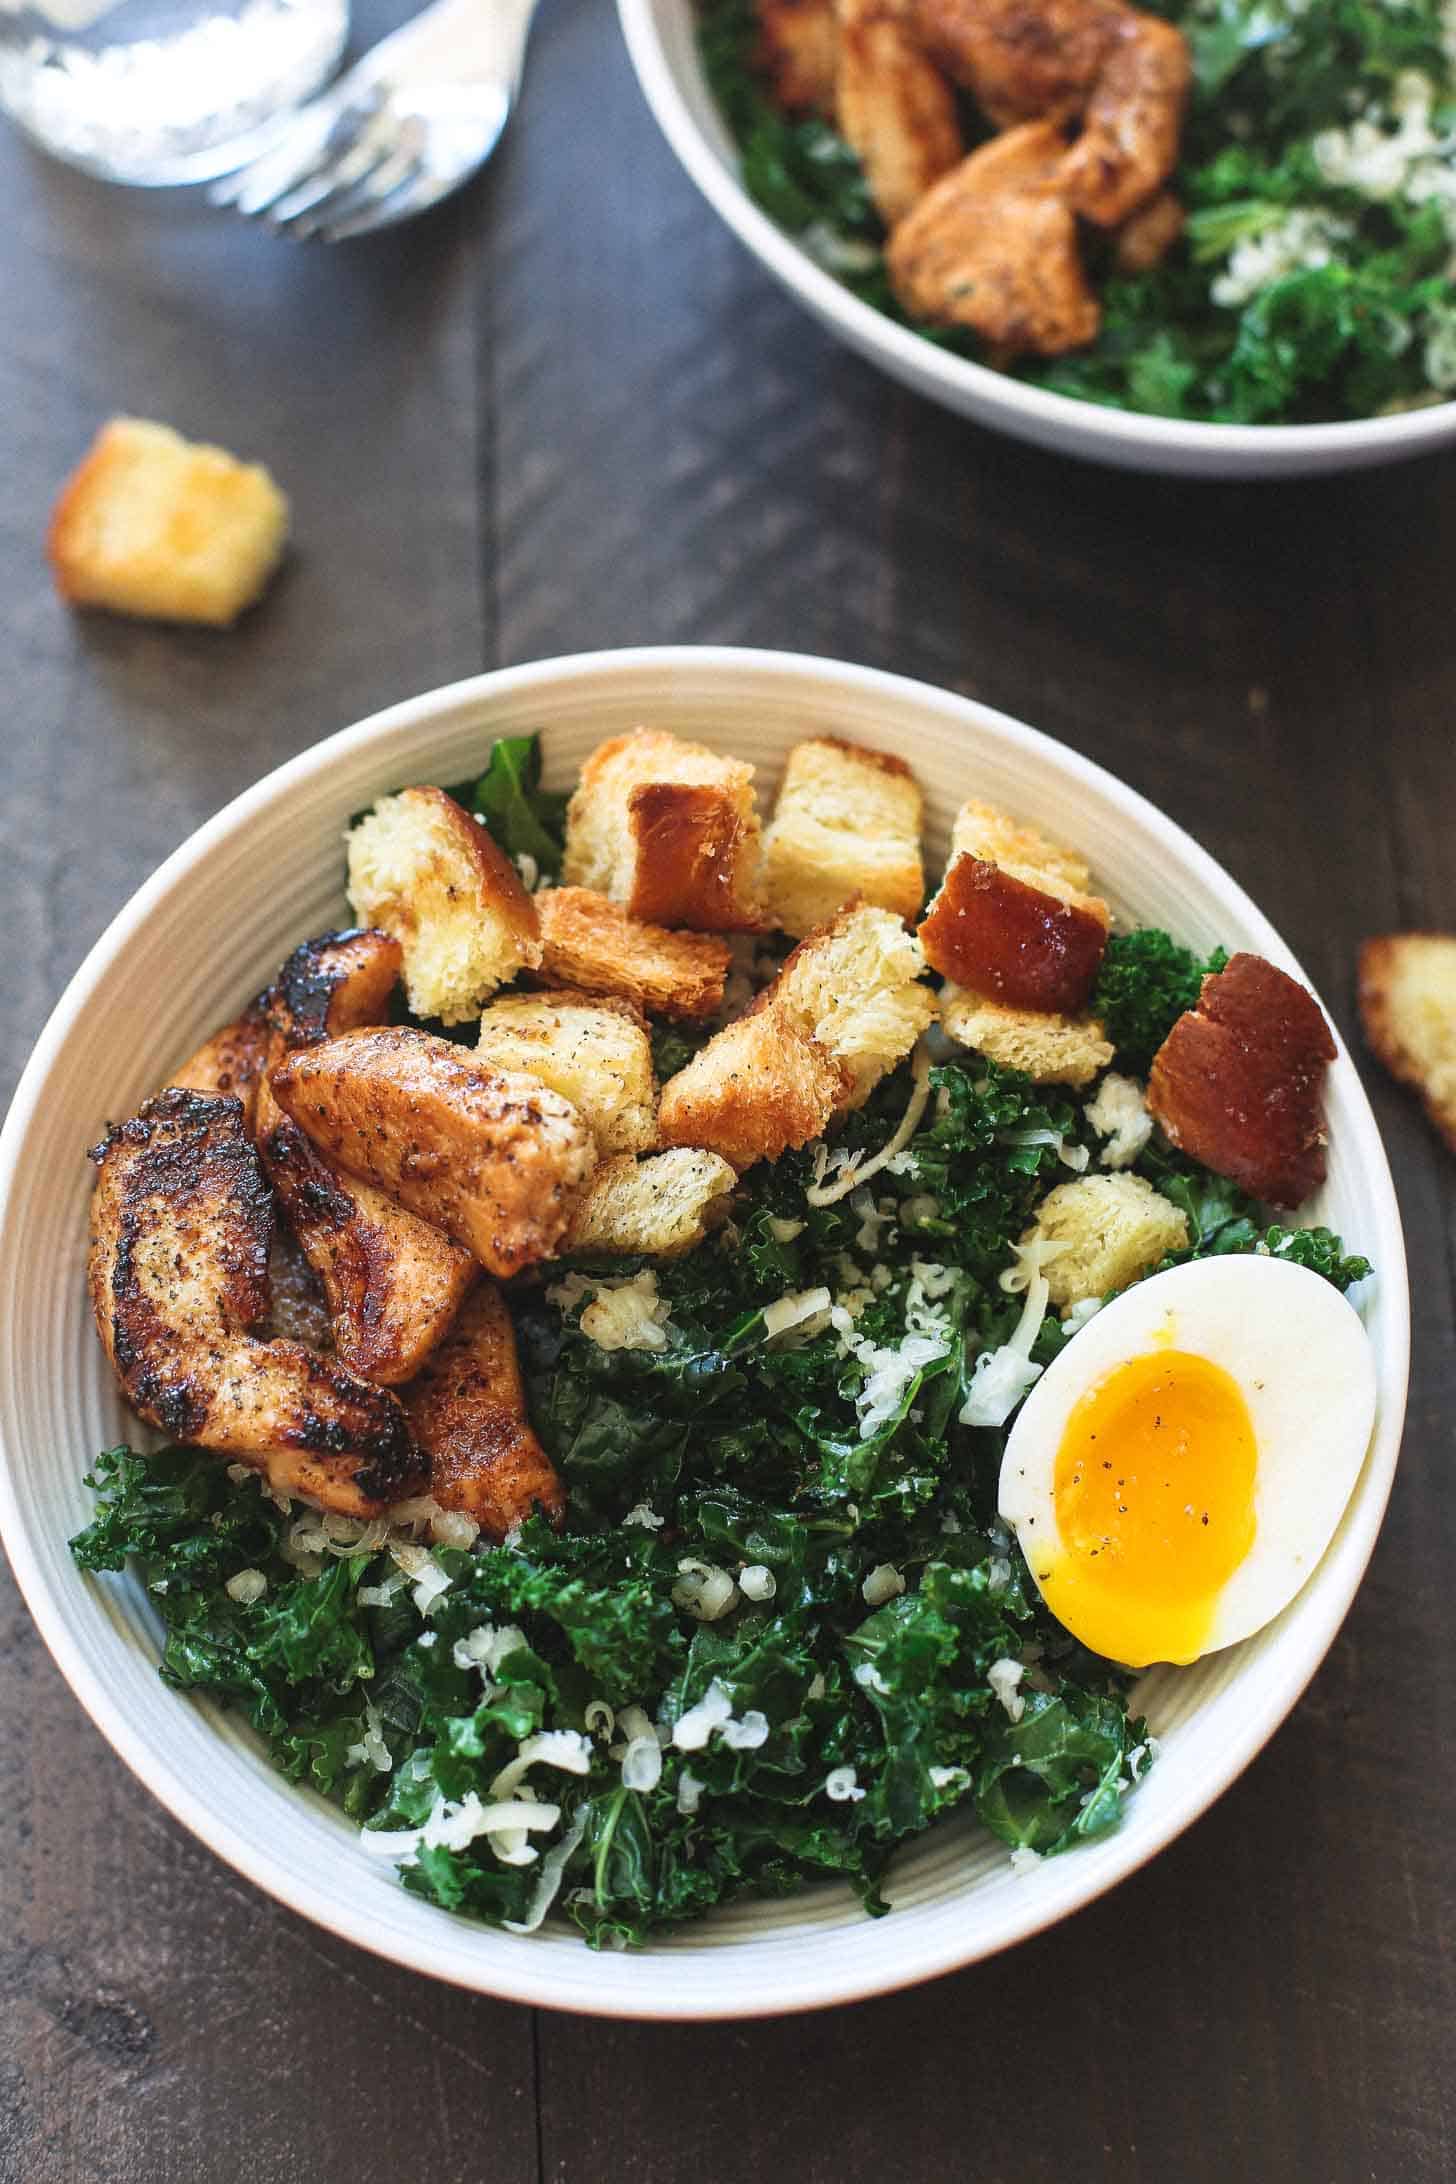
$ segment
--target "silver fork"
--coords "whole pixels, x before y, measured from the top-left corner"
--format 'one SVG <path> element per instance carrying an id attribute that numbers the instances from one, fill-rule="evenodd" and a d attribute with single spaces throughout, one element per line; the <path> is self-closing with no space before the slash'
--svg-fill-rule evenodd
<path id="1" fill-rule="evenodd" d="M 492 155 L 517 95 L 535 0 L 435 0 L 435 4 L 383 40 L 329 89 L 290 116 L 266 151 L 209 190 L 210 200 L 296 236 L 339 241 L 414 217 L 455 191 Z"/>

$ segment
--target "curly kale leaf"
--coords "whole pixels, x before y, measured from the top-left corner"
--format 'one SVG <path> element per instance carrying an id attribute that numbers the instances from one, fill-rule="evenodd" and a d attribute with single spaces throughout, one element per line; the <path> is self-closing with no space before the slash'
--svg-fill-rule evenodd
<path id="1" fill-rule="evenodd" d="M 1205 959 L 1175 942 L 1164 931 L 1150 928 L 1110 936 L 1090 1004 L 1092 1013 L 1101 1020 L 1114 1047 L 1116 1066 L 1145 1077 L 1155 1054 L 1179 1016 L 1197 1004 L 1203 978 L 1222 969 L 1228 960 L 1227 951 L 1218 947 Z"/>
<path id="2" fill-rule="evenodd" d="M 1190 1241 L 1188 1247 L 1163 1259 L 1164 1267 L 1208 1257 L 1255 1253 L 1287 1259 L 1322 1276 L 1343 1292 L 1372 1273 L 1370 1262 L 1358 1254 L 1346 1254 L 1341 1238 L 1324 1227 L 1294 1228 L 1269 1222 L 1257 1204 L 1229 1180 L 1193 1164 L 1169 1148 L 1153 1146 L 1138 1162 L 1138 1171 L 1186 1215 Z"/>

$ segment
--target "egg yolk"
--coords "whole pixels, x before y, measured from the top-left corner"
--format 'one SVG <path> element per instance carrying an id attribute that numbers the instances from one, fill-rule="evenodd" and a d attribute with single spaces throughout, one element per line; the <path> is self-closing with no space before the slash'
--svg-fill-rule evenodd
<path id="1" fill-rule="evenodd" d="M 1033 1548 L 1032 1564 L 1048 1607 L 1092 1651 L 1136 1668 L 1155 1661 L 1190 1662 L 1205 1649 L 1221 1589 L 1246 1556 L 1255 1536 L 1256 1437 L 1240 1387 L 1223 1368 L 1196 1354 L 1162 1347 L 1118 1366 L 1084 1393 L 1069 1416 L 1054 1467 L 1054 1501 L 1062 1548 L 1048 1569 Z"/>

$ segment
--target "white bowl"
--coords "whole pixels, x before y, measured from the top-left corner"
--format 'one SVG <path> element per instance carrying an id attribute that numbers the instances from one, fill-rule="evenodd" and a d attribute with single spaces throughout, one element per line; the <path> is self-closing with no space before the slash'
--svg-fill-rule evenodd
<path id="1" fill-rule="evenodd" d="M 1222 477 L 1279 477 L 1373 466 L 1435 450 L 1456 439 L 1456 401 L 1394 416 L 1327 424 L 1251 426 L 1189 422 L 1112 409 L 1033 387 L 943 350 L 859 299 L 820 266 L 755 204 L 740 183 L 737 151 L 704 77 L 697 49 L 693 0 L 617 0 L 628 49 L 644 95 L 672 149 L 709 202 L 749 250 L 822 324 L 865 358 L 916 391 L 983 424 L 1057 451 L 1131 469 Z"/>
<path id="2" fill-rule="evenodd" d="M 235 801 L 176 851 L 113 922 L 66 990 L 22 1079 L 0 1145 L 0 1531 L 36 1620 L 63 1673 L 112 1746 L 177 1818 L 252 1881 L 332 1931 L 417 1970 L 521 2001 L 591 2012 L 688 2018 L 788 2011 L 868 1995 L 963 1965 L 1051 1923 L 1136 1868 L 1186 1826 L 1237 1776 L 1293 1705 L 1332 1641 L 1372 1549 L 1395 1466 L 1407 1381 L 1408 1305 L 1400 1224 L 1380 1139 L 1352 1064 L 1343 1051 L 1330 1076 L 1331 1176 L 1311 1214 L 1334 1225 L 1379 1268 L 1366 1316 L 1378 1363 L 1379 1417 L 1361 1482 L 1331 1548 L 1298 1601 L 1257 1639 L 1188 1670 L 1150 1673 L 1140 1697 L 1165 1750 L 1114 1835 L 1016 1876 L 1002 1848 L 967 1822 L 950 1822 L 903 1852 L 892 1870 L 893 1917 L 871 1922 L 837 1886 L 773 1904 L 742 1903 L 640 1954 L 594 1954 L 565 1929 L 524 1940 L 467 1923 L 404 1892 L 325 1801 L 280 1780 L 237 1719 L 166 1689 L 157 1678 L 158 1623 L 133 1581 L 80 1575 L 66 1546 L 91 1509 L 81 1478 L 95 1452 L 133 1432 L 91 1327 L 83 1280 L 89 1172 L 81 1154 L 107 1119 L 130 1112 L 204 1035 L 251 996 L 296 942 L 343 917 L 341 829 L 362 802 L 411 779 L 465 777 L 497 732 L 543 731 L 550 780 L 565 786 L 594 742 L 646 719 L 689 732 L 758 763 L 770 791 L 785 745 L 806 733 L 833 732 L 891 747 L 912 760 L 927 794 L 929 855 L 943 854 L 951 812 L 971 788 L 1083 847 L 1117 912 L 1168 927 L 1195 946 L 1249 946 L 1297 970 L 1284 944 L 1232 880 L 1154 808 L 1084 759 L 983 706 L 886 674 L 807 658 L 732 650 L 665 649 L 581 656 L 486 676 L 406 702 L 316 746 Z"/>

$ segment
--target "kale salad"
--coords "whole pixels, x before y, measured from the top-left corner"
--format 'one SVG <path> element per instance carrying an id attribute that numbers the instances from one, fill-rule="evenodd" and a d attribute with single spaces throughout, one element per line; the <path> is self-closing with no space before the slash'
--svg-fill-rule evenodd
<path id="1" fill-rule="evenodd" d="M 683 1258 L 553 1261 L 508 1285 L 530 1419 L 567 1490 L 564 1523 L 536 1513 L 494 1546 L 425 1499 L 368 1522 L 289 1500 L 245 1466 L 190 1447 L 108 1449 L 91 1469 L 96 1514 L 71 1545 L 85 1572 L 134 1570 L 165 1627 L 162 1679 L 242 1712 L 282 1774 L 336 1802 L 408 1888 L 446 1909 L 521 1933 L 564 1917 L 593 1945 L 629 1946 L 737 1896 L 780 1897 L 837 1878 L 878 1914 L 897 1846 L 951 1812 L 971 1815 L 1024 1865 L 1110 1831 L 1157 1747 L 1128 1703 L 1132 1677 L 1082 1648 L 1044 1608 L 1014 1536 L 997 1520 L 997 1473 L 1016 1396 L 1088 1316 L 1041 1317 L 1008 1400 L 977 1402 L 978 1364 L 1014 1348 L 1024 1301 L 1012 1292 L 1017 1240 L 1052 1186 L 1100 1161 L 1110 1125 L 1080 1101 L 943 1043 L 918 1128 L 875 1178 L 824 1204 L 823 1177 L 849 1176 L 900 1129 L 925 1060 L 900 1065 L 830 1136 L 743 1176 L 724 1226 Z M 1370 1271 L 1325 1229 L 1275 1226 L 1236 1187 L 1149 1137 L 1134 1168 L 1187 1218 L 1185 1259 L 1253 1253 L 1289 1258 L 1345 1290 Z M 1121 1070 L 1139 1074 L 1222 955 L 1205 962 L 1155 930 L 1111 938 L 1092 1000 Z M 562 803 L 541 793 L 535 746 L 506 740 L 466 796 L 504 849 L 549 877 L 560 865 Z M 702 1044 L 706 1028 L 658 1024 L 654 1060 L 665 1078 Z M 602 1329 L 645 1316 L 653 1339 L 630 1346 Z"/>
<path id="2" fill-rule="evenodd" d="M 1119 271 L 1108 239 L 1087 229 L 1083 244 L 1101 305 L 1101 329 L 1090 345 L 1059 356 L 1024 356 L 1007 369 L 1058 394 L 1171 418 L 1242 424 L 1305 423 L 1385 415 L 1456 396 L 1456 11 L 1449 0 L 1146 0 L 1146 10 L 1180 28 L 1192 54 L 1192 86 L 1172 188 L 1187 213 L 1182 236 L 1150 271 Z M 739 149 L 744 186 L 759 205 L 860 299 L 909 324 L 885 271 L 885 231 L 854 153 L 826 119 L 780 111 L 754 70 L 758 29 L 753 0 L 698 0 L 701 50 L 709 83 Z M 916 324 L 922 335 L 982 362 L 1002 362 L 971 332 Z M 967 143 L 986 136 L 985 120 L 966 112 Z"/>

